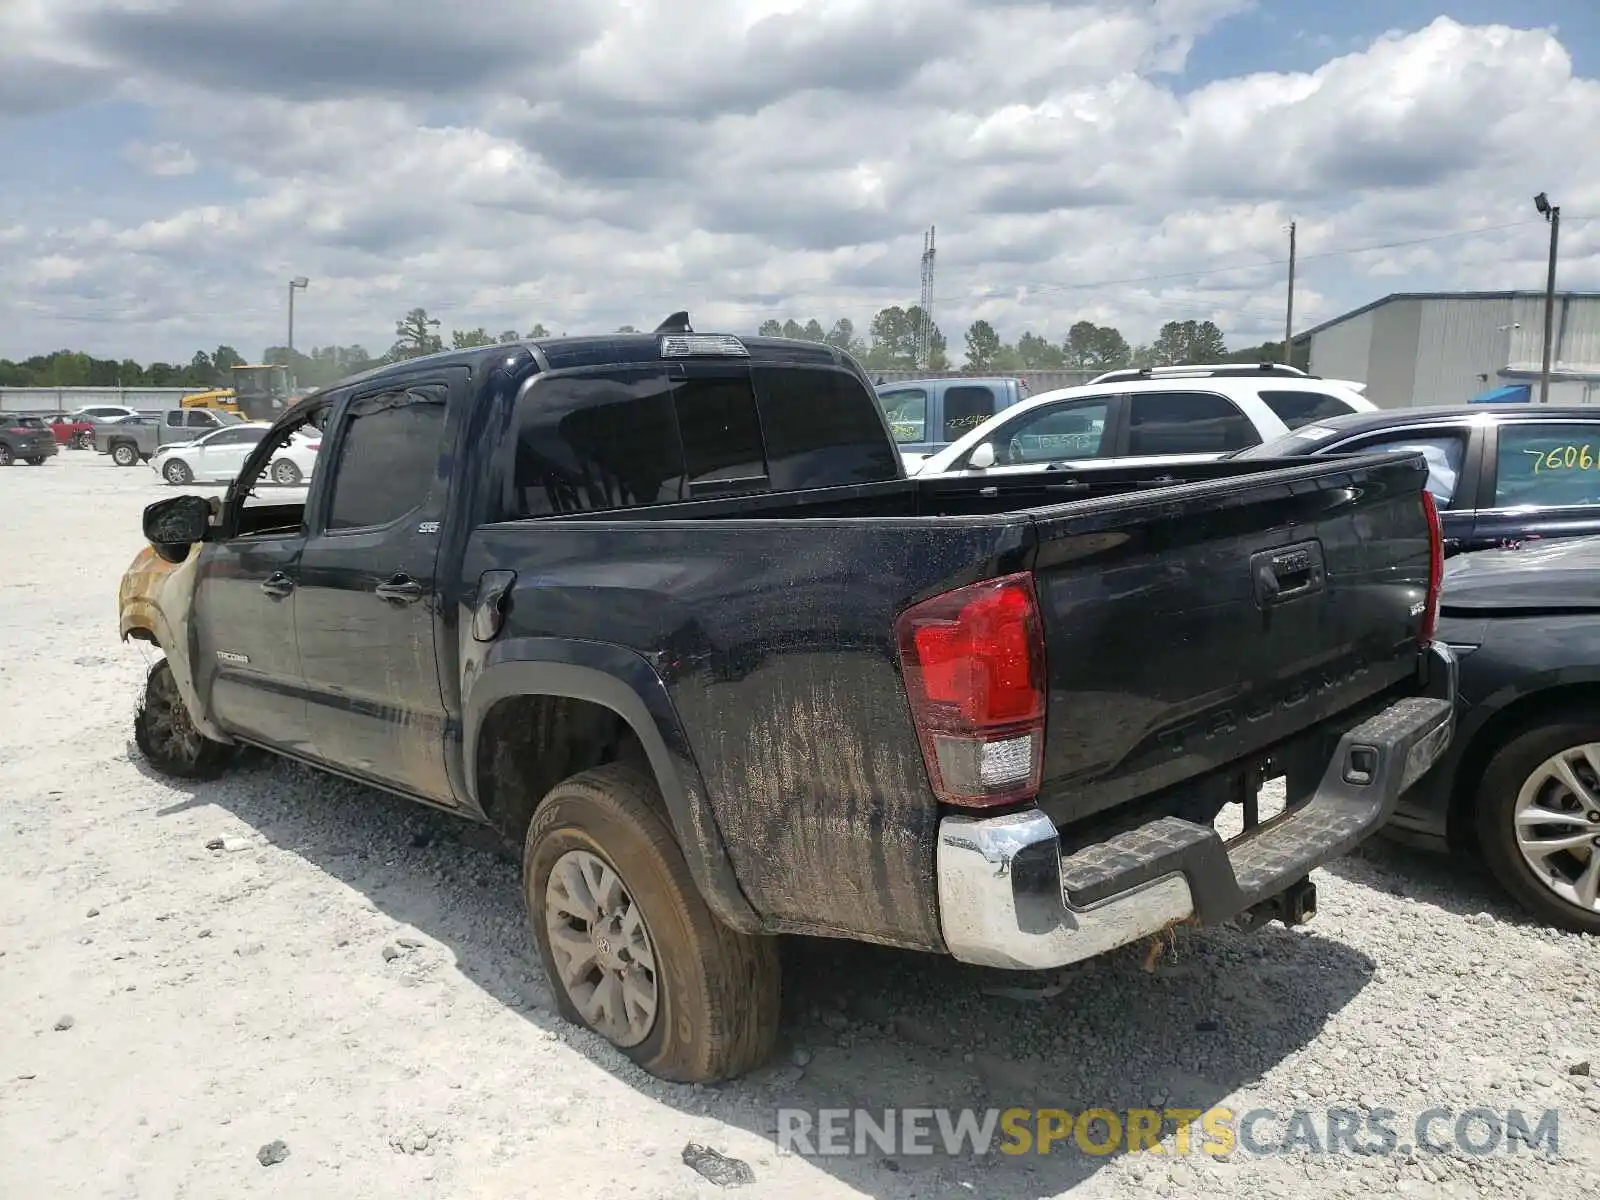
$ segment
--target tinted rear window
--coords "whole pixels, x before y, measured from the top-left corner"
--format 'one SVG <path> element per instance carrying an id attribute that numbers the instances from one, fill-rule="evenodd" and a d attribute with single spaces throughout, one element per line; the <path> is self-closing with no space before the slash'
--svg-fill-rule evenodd
<path id="1" fill-rule="evenodd" d="M 522 393 L 517 402 L 517 430 L 508 517 L 517 518 L 654 504 L 681 498 L 684 456 L 673 404 L 672 383 L 660 369 L 652 367 L 590 375 L 558 376 L 539 379 Z"/>
<path id="2" fill-rule="evenodd" d="M 1355 410 L 1344 400 L 1328 394 L 1310 391 L 1263 390 L 1259 394 L 1261 399 L 1278 418 L 1291 430 L 1313 422 L 1351 413 Z"/>
<path id="3" fill-rule="evenodd" d="M 897 456 L 885 433 L 874 396 L 855 376 L 841 370 L 776 366 L 755 368 L 754 376 L 773 490 L 786 490 L 888 479 L 897 476 Z"/>
<path id="4" fill-rule="evenodd" d="M 546 377 L 526 389 L 517 403 L 517 435 L 507 507 L 508 519 L 647 505 L 755 491 L 784 490 L 894 478 L 899 467 L 872 393 L 847 372 L 815 367 L 773 366 L 753 370 L 711 368 L 676 381 L 660 368 L 608 369 L 602 374 Z"/>
<path id="5" fill-rule="evenodd" d="M 1199 453 L 1222 453 L 1258 443 L 1260 439 L 1253 426 L 1230 400 L 1215 393 L 1174 391 L 1137 393 L 1130 397 L 1128 454 L 1133 456 Z"/>

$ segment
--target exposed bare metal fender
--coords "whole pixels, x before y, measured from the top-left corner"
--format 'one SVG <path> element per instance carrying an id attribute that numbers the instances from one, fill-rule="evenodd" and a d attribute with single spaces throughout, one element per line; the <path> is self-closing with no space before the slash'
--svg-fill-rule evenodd
<path id="1" fill-rule="evenodd" d="M 164 651 L 176 683 L 196 728 L 212 740 L 231 745 L 233 739 L 211 721 L 196 693 L 191 655 L 192 609 L 202 545 L 196 544 L 181 564 L 167 562 L 148 546 L 142 549 L 125 572 L 118 591 L 119 633 L 123 641 L 133 638 L 154 643 Z"/>

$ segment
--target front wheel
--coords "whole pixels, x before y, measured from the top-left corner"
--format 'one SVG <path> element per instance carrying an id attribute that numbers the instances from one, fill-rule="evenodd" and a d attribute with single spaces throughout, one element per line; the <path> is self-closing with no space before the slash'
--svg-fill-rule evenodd
<path id="1" fill-rule="evenodd" d="M 11 466 L 14 462 L 14 453 L 11 447 L 5 443 L 0 443 L 0 467 L 4 467 Z"/>
<path id="2" fill-rule="evenodd" d="M 541 805 L 529 829 L 524 851 L 524 889 L 535 938 L 562 1016 L 599 1033 L 650 1074 L 676 1082 L 711 1082 L 735 1077 L 764 1063 L 773 1052 L 780 1015 L 779 962 L 775 939 L 742 934 L 723 925 L 705 905 L 670 829 L 659 814 L 659 794 L 653 783 L 629 768 L 611 765 L 578 774 L 555 787 Z"/>
<path id="3" fill-rule="evenodd" d="M 187 485 L 193 481 L 194 477 L 193 472 L 186 463 L 180 460 L 174 459 L 164 464 L 162 470 L 163 476 L 168 483 L 177 486 Z"/>
<path id="4" fill-rule="evenodd" d="M 140 456 L 136 446 L 130 443 L 122 442 L 112 447 L 111 456 L 114 463 L 120 467 L 133 467 L 139 462 Z"/>
<path id="5" fill-rule="evenodd" d="M 1570 931 L 1600 934 L 1600 712 L 1570 714 L 1512 737 L 1491 759 L 1480 784 L 1474 816 L 1477 841 L 1494 876 L 1518 902 L 1548 923 Z"/>
<path id="6" fill-rule="evenodd" d="M 298 486 L 302 480 L 302 473 L 295 463 L 286 459 L 282 459 L 273 464 L 271 471 L 271 475 L 273 482 L 282 486 Z"/>
<path id="7" fill-rule="evenodd" d="M 135 716 L 135 742 L 143 756 L 161 773 L 178 778 L 201 780 L 216 778 L 233 758 L 234 748 L 207 738 L 195 727 L 167 660 L 162 658 L 149 672 L 144 696 Z"/>

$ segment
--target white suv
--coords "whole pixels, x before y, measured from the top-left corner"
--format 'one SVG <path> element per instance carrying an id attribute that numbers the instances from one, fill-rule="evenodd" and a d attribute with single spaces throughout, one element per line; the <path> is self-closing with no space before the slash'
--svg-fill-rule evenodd
<path id="1" fill-rule="evenodd" d="M 1040 470 L 1054 463 L 1067 468 L 1116 461 L 1130 465 L 1150 460 L 1180 462 L 1206 461 L 1269 440 L 1308 423 L 1348 413 L 1375 411 L 1378 407 L 1361 395 L 1362 384 L 1316 377 L 1278 363 L 1134 369 L 1109 372 L 1082 386 L 1046 392 L 1009 407 L 921 462 L 916 475 L 1014 473 Z"/>

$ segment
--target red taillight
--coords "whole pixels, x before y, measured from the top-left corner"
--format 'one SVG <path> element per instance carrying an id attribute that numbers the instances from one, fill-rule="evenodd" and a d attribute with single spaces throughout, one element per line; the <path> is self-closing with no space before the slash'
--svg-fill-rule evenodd
<path id="1" fill-rule="evenodd" d="M 912 713 L 933 791 L 945 803 L 977 807 L 1007 804 L 1032 798 L 1039 790 L 1045 725 L 1045 658 L 1042 624 L 1031 574 L 1021 573 L 960 588 L 924 601 L 901 614 L 896 627 L 902 669 Z"/>
<path id="2" fill-rule="evenodd" d="M 320 450 L 320 440 L 315 441 L 306 442 L 306 448 L 308 451 L 315 452 Z"/>
<path id="3" fill-rule="evenodd" d="M 1429 548 L 1430 557 L 1428 587 L 1419 635 L 1419 640 L 1425 645 L 1431 644 L 1436 636 L 1444 571 L 1444 551 L 1442 521 L 1432 492 L 1424 490 L 1422 494 L 1422 503 L 1428 526 Z"/>

